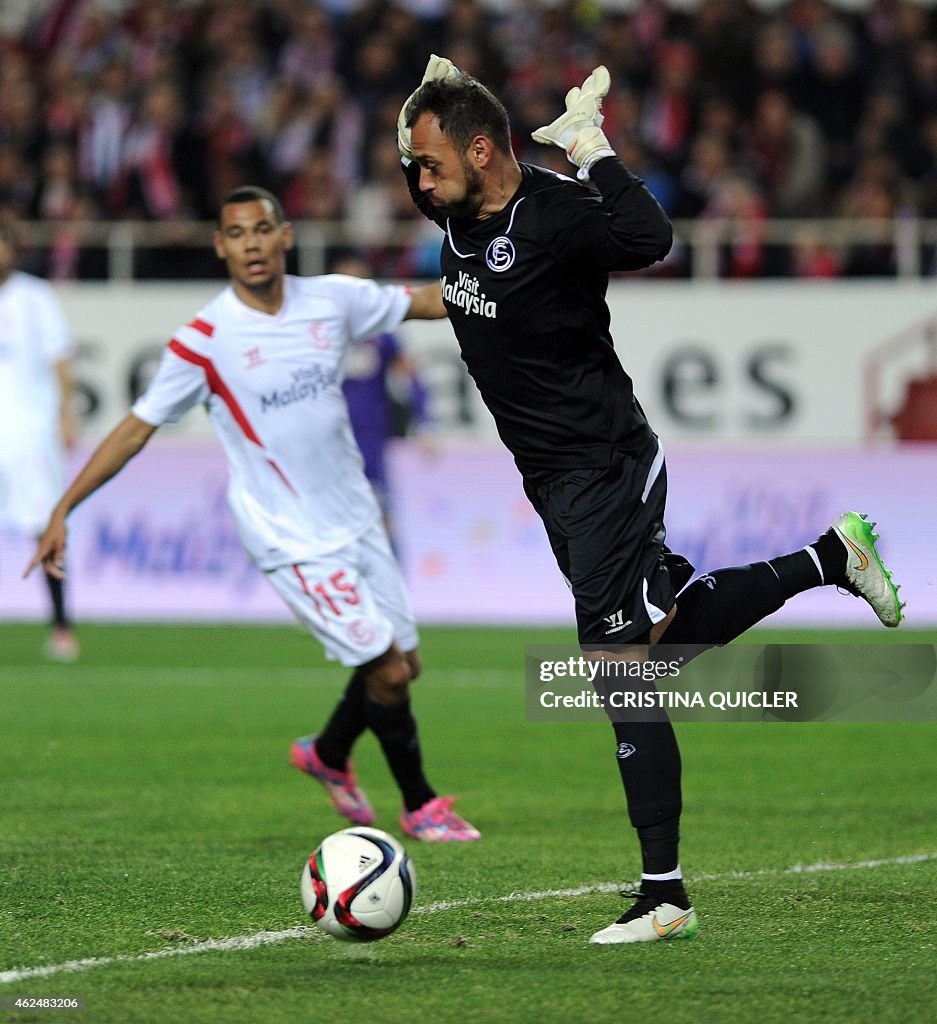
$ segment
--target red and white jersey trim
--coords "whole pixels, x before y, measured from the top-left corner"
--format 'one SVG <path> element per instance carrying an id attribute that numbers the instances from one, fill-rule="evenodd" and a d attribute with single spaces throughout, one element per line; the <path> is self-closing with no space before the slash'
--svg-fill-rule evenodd
<path id="1" fill-rule="evenodd" d="M 363 472 L 363 462 L 353 437 L 341 388 L 348 347 L 352 342 L 397 328 L 410 307 L 409 290 L 338 275 L 315 278 L 286 277 L 284 305 L 274 317 L 245 306 L 229 287 L 173 334 L 152 384 L 132 408 L 135 415 L 153 425 L 176 421 L 196 404 L 204 404 L 227 457 L 231 472 L 228 499 L 246 549 L 262 569 L 301 563 L 348 544 L 381 517 L 377 502 Z"/>

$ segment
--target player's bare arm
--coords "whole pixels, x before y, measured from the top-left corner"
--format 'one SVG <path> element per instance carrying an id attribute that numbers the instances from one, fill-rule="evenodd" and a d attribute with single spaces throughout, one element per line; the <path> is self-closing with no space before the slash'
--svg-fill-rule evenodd
<path id="1" fill-rule="evenodd" d="M 24 572 L 24 579 L 39 563 L 53 578 L 64 579 L 65 574 L 63 561 L 67 535 L 66 517 L 75 507 L 120 471 L 132 457 L 142 449 L 157 428 L 129 413 L 102 442 L 54 508 L 47 526 L 39 541 L 34 555 Z"/>
<path id="2" fill-rule="evenodd" d="M 411 301 L 409 309 L 404 319 L 441 319 L 447 317 L 447 312 L 442 297 L 440 282 L 434 282 L 431 284 L 414 289 L 411 294 Z"/>

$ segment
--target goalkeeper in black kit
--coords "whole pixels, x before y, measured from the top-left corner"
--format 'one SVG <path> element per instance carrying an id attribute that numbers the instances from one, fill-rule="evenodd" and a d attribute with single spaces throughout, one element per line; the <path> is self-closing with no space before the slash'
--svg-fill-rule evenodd
<path id="1" fill-rule="evenodd" d="M 601 102 L 610 87 L 609 73 L 601 66 L 566 96 L 566 111 L 532 135 L 537 142 L 562 147 L 577 171 L 579 181 L 515 160 L 505 107 L 481 84 L 433 54 L 422 83 L 401 109 L 397 139 L 411 193 L 418 208 L 445 232 L 441 261 L 443 297 L 464 359 L 523 477 L 527 495 L 543 521 L 558 565 L 574 596 L 580 646 L 595 656 L 646 659 L 650 645 L 664 643 L 698 650 L 727 643 L 801 592 L 824 584 L 839 587 L 867 600 L 885 626 L 898 626 L 903 614 L 896 587 L 878 555 L 871 522 L 854 512 L 844 513 L 813 545 L 764 562 L 712 571 L 690 583 L 694 568 L 665 546 L 666 469 L 662 450 L 614 349 L 605 297 L 609 272 L 646 268 L 667 256 L 672 240 L 670 222 L 644 184 L 617 158 L 602 130 Z M 698 919 L 683 883 L 678 854 L 681 805 L 680 757 L 672 725 L 665 721 L 614 722 L 617 761 L 642 857 L 641 883 L 633 904 L 617 921 L 591 936 L 594 943 L 626 943 L 693 937 Z"/>

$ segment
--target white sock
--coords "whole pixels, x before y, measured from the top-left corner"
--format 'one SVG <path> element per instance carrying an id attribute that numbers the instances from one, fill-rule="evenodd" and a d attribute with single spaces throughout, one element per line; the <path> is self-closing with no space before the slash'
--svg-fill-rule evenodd
<path id="1" fill-rule="evenodd" d="M 672 871 L 658 874 L 654 874 L 642 873 L 641 880 L 658 881 L 672 881 L 670 880 L 682 881 L 682 873 L 679 864 Z"/>

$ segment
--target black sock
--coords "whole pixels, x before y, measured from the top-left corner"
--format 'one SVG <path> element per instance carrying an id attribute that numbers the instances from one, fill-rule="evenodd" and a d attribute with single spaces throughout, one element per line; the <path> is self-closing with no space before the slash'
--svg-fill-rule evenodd
<path id="1" fill-rule="evenodd" d="M 669 721 L 646 722 L 614 722 L 613 726 L 618 744 L 616 757 L 626 796 L 630 821 L 639 832 L 679 818 L 682 806 L 681 787 L 681 759 L 672 726 Z M 663 871 L 670 870 L 676 865 L 676 861 Z"/>
<path id="2" fill-rule="evenodd" d="M 775 568 L 784 590 L 785 598 L 789 598 L 801 592 L 827 584 L 837 585 L 844 581 L 847 556 L 846 549 L 831 528 L 808 548 L 769 560 L 768 564 Z"/>
<path id="3" fill-rule="evenodd" d="M 679 865 L 679 817 L 674 817 L 655 824 L 639 827 L 637 832 L 641 848 L 643 874 L 658 875 L 674 871 Z M 667 881 L 678 882 L 679 878 Z"/>
<path id="4" fill-rule="evenodd" d="M 648 879 L 641 879 L 641 893 L 651 899 L 656 903 L 671 903 L 683 910 L 690 910 L 690 899 L 687 895 L 681 879 L 675 879 L 664 882 L 652 882 Z M 632 908 L 624 913 L 619 920 L 619 924 L 625 924 L 646 913 L 646 903 L 643 907 L 636 904 Z"/>
<path id="5" fill-rule="evenodd" d="M 820 563 L 824 578 L 823 584 L 841 586 L 846 582 L 847 549 L 832 527 L 810 546 L 816 553 Z"/>
<path id="6" fill-rule="evenodd" d="M 821 570 L 816 561 L 805 548 L 795 552 L 770 559 L 767 564 L 773 568 L 778 577 L 786 599 L 802 592 L 823 585 Z"/>
<path id="7" fill-rule="evenodd" d="M 410 811 L 416 810 L 437 795 L 423 774 L 421 753 L 416 721 L 411 713 L 409 699 L 397 705 L 382 704 L 365 697 L 365 707 L 368 727 L 373 731 L 381 746 L 388 764 L 401 791 L 406 809 Z"/>
<path id="8" fill-rule="evenodd" d="M 726 644 L 784 605 L 786 596 L 777 573 L 766 561 L 745 566 L 722 569 L 701 576 L 677 596 L 677 613 L 660 640 L 661 645 L 687 645 L 699 653 L 707 646 Z M 814 579 L 819 576 L 813 564 Z"/>
<path id="9" fill-rule="evenodd" d="M 352 676 L 341 699 L 335 708 L 327 724 L 315 740 L 316 751 L 320 759 L 329 767 L 340 771 L 344 770 L 353 745 L 368 726 L 365 708 L 365 680 L 359 669 Z"/>
<path id="10" fill-rule="evenodd" d="M 48 573 L 44 573 L 52 604 L 52 624 L 58 628 L 69 628 L 69 621 L 65 611 L 64 592 L 64 582 Z"/>

